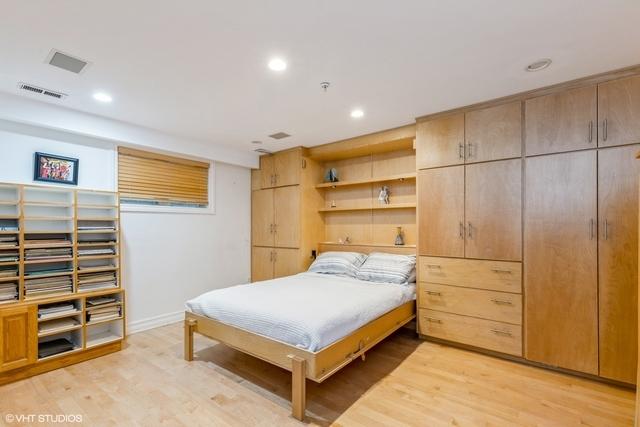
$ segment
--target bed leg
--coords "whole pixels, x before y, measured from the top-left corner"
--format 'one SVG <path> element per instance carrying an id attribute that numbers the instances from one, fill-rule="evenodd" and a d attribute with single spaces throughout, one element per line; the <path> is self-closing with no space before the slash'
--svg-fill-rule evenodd
<path id="1" fill-rule="evenodd" d="M 187 361 L 193 361 L 193 350 L 194 332 L 196 324 L 196 321 L 192 319 L 185 319 L 184 326 L 184 359 Z"/>
<path id="2" fill-rule="evenodd" d="M 292 416 L 298 420 L 303 421 L 305 416 L 306 402 L 306 360 L 296 356 L 290 356 L 292 363 Z"/>

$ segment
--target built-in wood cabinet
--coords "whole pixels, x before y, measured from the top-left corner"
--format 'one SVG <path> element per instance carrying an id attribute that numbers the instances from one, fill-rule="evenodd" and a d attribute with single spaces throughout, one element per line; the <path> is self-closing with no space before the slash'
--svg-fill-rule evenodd
<path id="1" fill-rule="evenodd" d="M 509 103 L 472 111 L 465 114 L 465 163 L 480 162 L 520 157 L 522 149 L 522 106 L 520 100 Z"/>
<path id="2" fill-rule="evenodd" d="M 463 164 L 465 156 L 464 121 L 464 114 L 457 114 L 423 122 L 417 124 L 416 132 L 417 154 L 416 160 L 418 169 Z"/>
<path id="3" fill-rule="evenodd" d="M 451 167 L 421 170 L 418 174 L 418 202 L 419 254 L 424 255 L 452 257 L 464 257 L 464 239 L 465 235 L 464 222 L 464 165 Z"/>
<path id="4" fill-rule="evenodd" d="M 522 164 L 521 158 L 501 161 L 475 164 L 466 166 L 465 187 L 465 216 L 466 226 L 465 249 L 465 257 L 471 258 L 520 261 L 522 249 L 521 234 L 522 226 L 521 209 L 522 178 L 521 180 Z"/>
<path id="5" fill-rule="evenodd" d="M 252 281 L 256 282 L 266 280 L 292 275 L 300 272 L 299 253 L 299 249 L 278 248 L 268 247 L 254 247 L 252 249 Z"/>
<path id="6" fill-rule="evenodd" d="M 300 228 L 301 191 L 300 186 L 289 186 L 287 187 L 281 187 L 273 189 L 274 223 L 274 238 L 276 247 L 291 248 L 298 248 L 300 244 L 301 226 Z"/>
<path id="7" fill-rule="evenodd" d="M 37 306 L 33 305 L 5 309 L 0 311 L 0 372 L 23 367 L 35 363 L 37 359 L 38 338 L 37 325 Z"/>
<path id="8" fill-rule="evenodd" d="M 301 149 L 300 147 L 288 150 L 269 155 L 260 156 L 260 172 L 261 188 L 270 188 L 300 184 L 300 175 L 303 164 Z"/>
<path id="9" fill-rule="evenodd" d="M 598 86 L 598 109 L 599 123 L 598 142 L 600 147 L 640 143 L 640 75 L 603 83 Z"/>
<path id="10" fill-rule="evenodd" d="M 595 85 L 562 91 L 526 100 L 525 105 L 525 125 L 526 139 L 526 156 L 595 148 L 597 144 L 597 89 Z"/>
<path id="11" fill-rule="evenodd" d="M 500 161 L 423 170 L 419 171 L 419 251 L 421 255 L 460 257 L 502 260 L 521 260 L 521 159 L 513 159 Z"/>
<path id="12" fill-rule="evenodd" d="M 526 163 L 525 242 L 525 260 L 524 285 L 526 298 L 525 307 L 525 354 L 528 359 L 549 365 L 598 375 L 598 292 L 597 269 L 597 154 L 595 150 L 586 151 L 527 158 Z"/>
<path id="13" fill-rule="evenodd" d="M 252 191 L 252 244 L 256 246 L 274 246 L 274 226 L 275 222 L 274 199 L 274 189 L 264 189 L 260 190 Z"/>
<path id="14" fill-rule="evenodd" d="M 637 320 L 638 246 L 638 180 L 640 176 L 640 164 L 634 157 L 640 150 L 640 145 L 602 149 L 598 153 L 598 202 L 599 224 L 598 252 L 599 256 L 599 332 L 600 376 L 632 384 L 636 378 L 637 352 Z"/>

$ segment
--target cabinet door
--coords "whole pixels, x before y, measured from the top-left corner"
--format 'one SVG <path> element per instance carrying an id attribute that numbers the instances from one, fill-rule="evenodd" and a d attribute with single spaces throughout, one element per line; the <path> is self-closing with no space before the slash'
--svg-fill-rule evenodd
<path id="1" fill-rule="evenodd" d="M 274 248 L 252 247 L 252 260 L 251 264 L 252 268 L 251 277 L 252 282 L 274 279 L 274 264 L 275 252 Z"/>
<path id="2" fill-rule="evenodd" d="M 522 112 L 521 101 L 510 103 L 467 113 L 465 119 L 466 163 L 521 157 L 522 125 Z"/>
<path id="3" fill-rule="evenodd" d="M 264 155 L 260 157 L 260 172 L 261 188 L 271 188 L 275 186 L 275 163 L 273 155 Z"/>
<path id="4" fill-rule="evenodd" d="M 598 188 L 600 227 L 599 248 L 599 304 L 600 376 L 628 383 L 634 383 L 636 379 L 637 349 L 637 297 L 638 275 L 638 182 L 640 175 L 640 162 L 634 158 L 640 147 L 638 145 L 600 150 L 598 156 Z"/>
<path id="5" fill-rule="evenodd" d="M 533 155 L 578 150 L 596 147 L 596 114 L 597 102 L 595 85 L 566 91 L 527 100 L 525 103 L 526 155 Z"/>
<path id="6" fill-rule="evenodd" d="M 277 153 L 273 156 L 275 167 L 275 182 L 276 186 L 282 186 L 295 185 L 300 183 L 300 173 L 302 164 L 301 153 L 299 149 L 295 149 Z"/>
<path id="7" fill-rule="evenodd" d="M 251 172 L 251 189 L 252 191 L 261 189 L 262 182 L 261 179 L 261 171 L 258 169 L 252 169 Z"/>
<path id="8" fill-rule="evenodd" d="M 598 94 L 599 138 L 598 146 L 613 146 L 640 142 L 640 75 L 604 83 L 599 85 Z"/>
<path id="9" fill-rule="evenodd" d="M 465 216 L 467 224 L 465 247 L 465 256 L 468 258 L 521 261 L 521 226 L 522 220 L 521 213 L 522 159 L 515 159 L 494 162 L 470 165 L 466 166 Z"/>
<path id="10" fill-rule="evenodd" d="M 274 220 L 276 225 L 275 230 L 275 247 L 282 247 L 297 248 L 300 244 L 300 191 L 299 186 L 291 186 L 287 187 L 282 187 L 274 189 L 274 207 L 275 215 Z"/>
<path id="11" fill-rule="evenodd" d="M 416 136 L 417 150 L 417 168 L 419 169 L 460 164 L 464 164 L 464 114 L 457 114 L 420 123 L 418 123 Z"/>
<path id="12" fill-rule="evenodd" d="M 419 224 L 419 250 L 421 255 L 464 257 L 464 166 L 451 167 L 432 169 L 419 171 L 418 180 L 418 196 L 419 204 L 418 208 Z"/>
<path id="13" fill-rule="evenodd" d="M 0 313 L 0 371 L 6 371 L 22 367 L 36 362 L 37 356 L 37 307 L 34 305 L 14 308 L 2 309 Z"/>
<path id="14" fill-rule="evenodd" d="M 293 275 L 302 272 L 302 268 L 300 262 L 299 249 L 291 249 L 277 248 L 275 251 L 274 276 L 275 278 Z"/>
<path id="15" fill-rule="evenodd" d="M 596 151 L 588 151 L 537 157 L 526 159 L 525 244 L 524 242 L 526 353 L 527 359 L 546 364 L 597 375 L 598 371 L 597 242 L 597 212 Z"/>
<path id="16" fill-rule="evenodd" d="M 265 189 L 252 192 L 252 244 L 259 246 L 274 246 L 274 189 Z"/>

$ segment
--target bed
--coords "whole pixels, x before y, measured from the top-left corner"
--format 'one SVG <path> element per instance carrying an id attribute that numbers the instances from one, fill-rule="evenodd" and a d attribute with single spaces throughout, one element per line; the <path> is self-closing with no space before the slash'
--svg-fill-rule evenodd
<path id="1" fill-rule="evenodd" d="M 364 359 L 367 351 L 396 330 L 415 318 L 415 286 L 363 282 L 349 277 L 338 277 L 306 272 L 292 276 L 251 284 L 235 286 L 206 293 L 188 302 L 185 317 L 185 360 L 193 361 L 193 337 L 196 332 L 292 372 L 292 416 L 303 421 L 305 412 L 305 391 L 306 379 L 321 383 L 358 357 Z M 340 250 L 367 253 L 381 250 L 375 247 L 361 246 L 319 246 L 319 252 Z M 394 253 L 415 254 L 415 248 L 391 248 Z"/>

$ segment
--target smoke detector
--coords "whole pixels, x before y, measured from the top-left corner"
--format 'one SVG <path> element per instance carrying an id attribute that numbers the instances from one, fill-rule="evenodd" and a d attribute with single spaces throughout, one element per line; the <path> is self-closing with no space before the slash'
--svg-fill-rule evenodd
<path id="1" fill-rule="evenodd" d="M 291 135 L 284 132 L 280 132 L 269 135 L 269 137 L 278 140 L 283 139 L 291 136 Z"/>
<path id="2" fill-rule="evenodd" d="M 60 51 L 53 48 L 45 60 L 45 63 L 65 70 L 76 74 L 80 74 L 86 69 L 89 64 L 89 62 Z"/>
<path id="3" fill-rule="evenodd" d="M 553 60 L 546 58 L 545 59 L 541 59 L 532 63 L 528 65 L 525 69 L 528 72 L 532 72 L 539 71 L 545 69 L 551 65 L 552 61 Z"/>
<path id="4" fill-rule="evenodd" d="M 68 95 L 64 93 L 49 89 L 47 89 L 34 85 L 27 83 L 20 82 L 18 85 L 18 89 L 26 91 L 31 93 L 49 97 L 57 99 L 65 99 Z"/>

